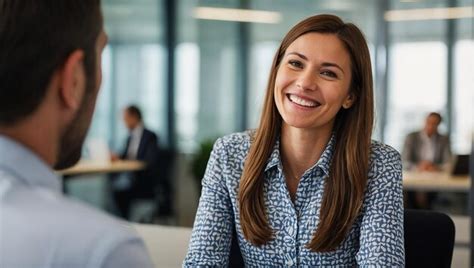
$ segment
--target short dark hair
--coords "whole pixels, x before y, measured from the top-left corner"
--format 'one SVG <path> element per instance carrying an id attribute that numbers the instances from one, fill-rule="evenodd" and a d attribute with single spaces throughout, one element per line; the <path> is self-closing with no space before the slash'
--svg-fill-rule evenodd
<path id="1" fill-rule="evenodd" d="M 80 49 L 84 51 L 84 67 L 88 83 L 95 83 L 95 72 L 96 58 L 95 45 L 103 25 L 100 0 L 43 0 L 39 1 L 25 0 L 0 0 L 0 125 L 12 125 L 35 111 L 44 99 L 51 77 L 56 70 L 62 66 L 70 54 L 75 50 Z"/>
<path id="2" fill-rule="evenodd" d="M 142 115 L 141 110 L 137 107 L 139 106 L 133 105 L 129 105 L 125 110 L 131 115 L 135 117 L 141 121 L 142 121 Z"/>
<path id="3" fill-rule="evenodd" d="M 429 117 L 433 116 L 438 118 L 439 123 L 443 122 L 442 121 L 442 117 L 440 113 L 434 112 L 430 112 L 432 113 L 429 113 L 428 117 Z"/>

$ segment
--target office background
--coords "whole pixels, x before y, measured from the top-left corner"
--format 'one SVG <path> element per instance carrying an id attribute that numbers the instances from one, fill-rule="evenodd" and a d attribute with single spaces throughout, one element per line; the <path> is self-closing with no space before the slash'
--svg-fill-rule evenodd
<path id="1" fill-rule="evenodd" d="M 103 139 L 116 152 L 122 149 L 128 133 L 122 121 L 122 111 L 128 104 L 137 104 L 143 111 L 145 125 L 159 135 L 160 146 L 173 149 L 178 153 L 173 173 L 175 218 L 170 224 L 191 227 L 199 195 L 191 169 L 192 158 L 199 152 L 201 143 L 229 133 L 255 128 L 258 122 L 272 58 L 282 38 L 295 23 L 311 15 L 323 13 L 335 14 L 359 26 L 366 35 L 372 59 L 376 102 L 376 125 L 374 131 L 374 139 L 380 140 L 401 151 L 404 139 L 408 133 L 422 128 L 427 114 L 433 111 L 440 112 L 444 118 L 440 128 L 442 133 L 450 135 L 454 154 L 469 154 L 474 136 L 474 39 L 474 0 L 205 0 L 102 0 L 105 19 L 105 28 L 109 36 L 109 43 L 103 54 L 103 82 L 88 140 Z M 94 179 L 76 179 L 69 182 L 70 194 L 96 206 L 110 211 L 110 198 L 105 195 L 108 185 L 107 178 L 98 176 Z M 464 252 L 461 259 L 466 259 L 468 255 Z M 256 13 L 242 12 L 250 9 Z"/>
<path id="2" fill-rule="evenodd" d="M 360 26 L 366 35 L 370 47 L 373 65 L 377 111 L 374 137 L 400 150 L 406 134 L 421 127 L 426 114 L 431 111 L 439 111 L 444 117 L 442 131 L 451 135 L 454 153 L 469 153 L 473 123 L 474 52 L 472 0 L 362 0 L 358 1 L 340 0 L 323 1 L 305 0 L 292 1 L 282 0 L 242 0 L 206 1 L 184 0 L 179 1 L 157 0 L 104 0 L 105 26 L 111 40 L 103 55 L 104 76 L 102 89 L 89 137 L 106 138 L 113 149 L 119 149 L 126 136 L 126 130 L 121 121 L 121 111 L 127 104 L 134 103 L 143 108 L 146 125 L 160 134 L 162 146 L 176 148 L 179 152 L 194 153 L 201 141 L 229 133 L 256 127 L 259 116 L 272 57 L 281 39 L 291 26 L 303 18 L 318 13 L 333 13 Z M 245 9 L 270 12 L 254 15 L 250 14 L 248 19 L 260 22 L 243 22 L 215 20 L 219 14 L 227 18 L 232 15 L 224 8 Z M 439 18 L 426 19 L 426 13 L 433 9 L 441 10 Z M 202 7 L 219 8 L 209 10 Z"/>

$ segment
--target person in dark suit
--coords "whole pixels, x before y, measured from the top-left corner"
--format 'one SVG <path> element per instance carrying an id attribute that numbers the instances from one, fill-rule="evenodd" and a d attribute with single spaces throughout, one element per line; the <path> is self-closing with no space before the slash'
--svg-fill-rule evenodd
<path id="1" fill-rule="evenodd" d="M 403 166 L 405 170 L 415 171 L 444 172 L 449 172 L 452 165 L 452 157 L 449 137 L 441 134 L 438 131 L 438 127 L 442 120 L 442 116 L 438 113 L 432 112 L 427 116 L 424 128 L 419 131 L 411 133 L 406 137 L 402 153 Z M 408 205 L 414 208 L 429 209 L 435 197 L 435 193 L 417 192 L 408 192 Z"/>
<path id="2" fill-rule="evenodd" d="M 129 133 L 123 152 L 118 156 L 113 155 L 112 160 L 122 159 L 135 160 L 139 160 L 145 162 L 146 168 L 141 171 L 125 174 L 125 176 L 114 178 L 112 189 L 115 202 L 120 213 L 125 219 L 129 218 L 131 202 L 136 199 L 151 199 L 155 197 L 155 190 L 158 178 L 158 172 L 157 167 L 159 150 L 158 147 L 158 139 L 157 135 L 145 127 L 143 123 L 142 114 L 140 110 L 137 106 L 132 105 L 125 108 L 123 118 Z"/>

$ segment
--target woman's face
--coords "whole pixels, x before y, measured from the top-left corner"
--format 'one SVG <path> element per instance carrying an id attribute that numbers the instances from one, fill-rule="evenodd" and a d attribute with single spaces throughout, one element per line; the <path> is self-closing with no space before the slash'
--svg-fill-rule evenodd
<path id="1" fill-rule="evenodd" d="M 342 43 L 335 34 L 308 33 L 297 38 L 287 49 L 278 67 L 275 84 L 274 93 L 277 108 L 283 119 L 284 124 L 297 128 L 325 130 L 331 131 L 337 113 L 342 107 L 349 108 L 354 101 L 349 91 L 351 77 L 351 64 L 349 54 Z"/>

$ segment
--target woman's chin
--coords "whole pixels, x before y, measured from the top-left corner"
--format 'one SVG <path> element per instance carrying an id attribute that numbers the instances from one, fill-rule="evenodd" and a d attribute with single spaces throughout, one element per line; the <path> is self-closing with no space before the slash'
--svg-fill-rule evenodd
<path id="1" fill-rule="evenodd" d="M 308 122 L 308 120 L 302 120 L 301 118 L 293 119 L 289 118 L 291 119 L 285 120 L 283 121 L 285 126 L 300 129 L 311 129 L 315 127 L 315 126 L 314 122 Z"/>

